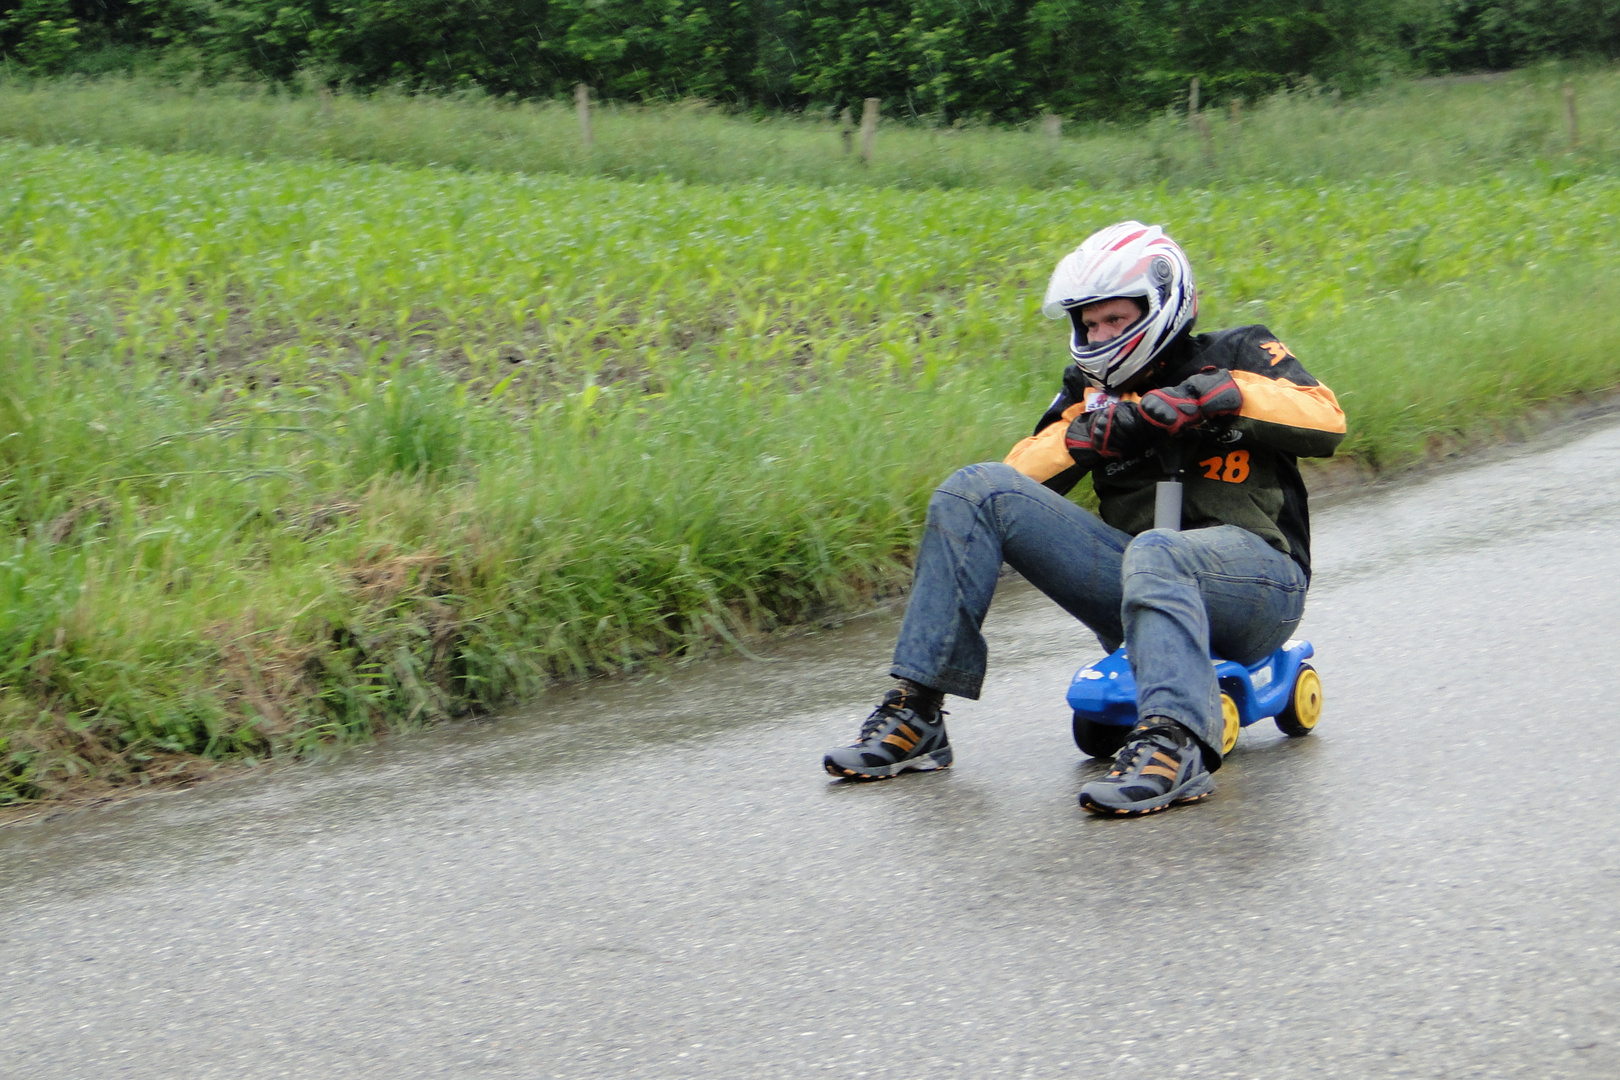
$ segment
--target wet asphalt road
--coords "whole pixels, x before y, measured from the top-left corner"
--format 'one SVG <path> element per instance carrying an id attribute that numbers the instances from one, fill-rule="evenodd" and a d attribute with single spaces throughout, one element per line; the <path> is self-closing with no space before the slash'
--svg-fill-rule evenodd
<path id="1" fill-rule="evenodd" d="M 714 662 L 632 686 L 604 684 L 558 693 L 523 715 L 423 734 L 317 765 L 0 831 L 0 1073 L 8 1077 L 1262 1077 L 1620 1077 L 1620 787 L 1613 730 L 1620 689 L 1620 426 L 1559 447 L 1517 450 L 1483 466 L 1371 493 L 1316 512 L 1317 581 L 1303 633 L 1317 644 L 1328 709 L 1316 736 L 1289 741 L 1268 723 L 1247 729 L 1211 800 L 1148 819 L 1109 822 L 1081 815 L 1074 794 L 1098 770 L 1072 747 L 1062 696 L 1072 668 L 1098 654 L 1094 641 L 1024 585 L 1008 582 L 992 614 L 993 673 L 984 701 L 952 705 L 956 769 L 872 786 L 828 783 L 818 752 L 849 737 L 879 691 L 896 624 L 890 612 L 777 646 L 772 663 Z"/>

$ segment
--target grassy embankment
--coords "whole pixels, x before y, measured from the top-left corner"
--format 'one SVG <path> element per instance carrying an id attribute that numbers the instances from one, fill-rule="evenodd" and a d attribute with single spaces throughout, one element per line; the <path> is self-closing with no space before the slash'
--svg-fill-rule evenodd
<path id="1" fill-rule="evenodd" d="M 1372 179 L 1329 186 L 1244 182 L 1204 191 L 954 190 L 616 182 L 12 144 L 0 148 L 0 310 L 7 378 L 0 388 L 0 688 L 0 802 L 48 797 L 75 783 L 119 784 L 190 775 L 209 761 L 293 753 L 528 695 L 555 676 L 619 669 L 854 602 L 900 584 L 928 488 L 954 463 L 1000 455 L 1044 403 L 1063 361 L 1060 332 L 1032 311 L 1053 259 L 1092 227 L 1128 215 L 1166 222 L 1192 253 L 1205 284 L 1207 326 L 1266 320 L 1338 391 L 1353 419 L 1347 451 L 1378 467 L 1414 460 L 1433 439 L 1485 431 L 1554 396 L 1608 388 L 1620 380 L 1620 184 L 1573 157 L 1550 177 L 1455 176 L 1446 186 Z"/>
<path id="2" fill-rule="evenodd" d="M 594 150 L 585 151 L 571 106 L 548 103 L 504 103 L 474 96 L 447 97 L 287 95 L 256 85 L 187 91 L 146 82 L 0 83 L 0 135 L 42 144 L 71 142 L 152 150 L 321 158 L 355 162 L 714 183 L 852 184 L 900 188 L 1005 186 L 1043 188 L 1077 185 L 1114 191 L 1165 182 L 1174 187 L 1202 187 L 1248 181 L 1343 183 L 1377 176 L 1446 183 L 1491 172 L 1533 179 L 1543 173 L 1583 174 L 1620 166 L 1620 70 L 1588 71 L 1574 75 L 1582 152 L 1571 158 L 1562 88 L 1567 76 L 1550 68 L 1486 79 L 1404 82 L 1339 104 L 1304 92 L 1281 95 L 1233 113 L 1224 107 L 1207 110 L 1209 141 L 1192 134 L 1184 117 L 1162 116 L 1144 125 L 1068 123 L 1063 139 L 988 127 L 940 128 L 883 121 L 871 166 L 844 151 L 838 124 L 821 117 L 736 118 L 697 105 L 596 108 Z"/>

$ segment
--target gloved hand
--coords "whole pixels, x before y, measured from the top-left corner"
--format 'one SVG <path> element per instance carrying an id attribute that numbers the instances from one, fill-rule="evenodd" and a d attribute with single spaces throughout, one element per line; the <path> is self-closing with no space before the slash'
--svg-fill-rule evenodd
<path id="1" fill-rule="evenodd" d="M 1118 459 L 1137 453 L 1155 441 L 1156 433 L 1145 421 L 1136 404 L 1129 402 L 1111 401 L 1101 408 L 1083 413 L 1071 421 L 1065 437 L 1065 444 L 1078 464 L 1094 464 L 1096 458 Z"/>
<path id="2" fill-rule="evenodd" d="M 1242 391 L 1229 372 L 1210 366 L 1177 385 L 1150 391 L 1144 394 L 1140 403 L 1140 413 L 1145 422 L 1173 437 L 1178 436 L 1212 418 L 1236 415 L 1242 407 Z"/>

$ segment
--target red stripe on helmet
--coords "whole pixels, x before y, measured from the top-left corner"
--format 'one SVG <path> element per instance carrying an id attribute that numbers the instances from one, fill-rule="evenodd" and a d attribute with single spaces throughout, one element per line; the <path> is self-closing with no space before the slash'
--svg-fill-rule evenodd
<path id="1" fill-rule="evenodd" d="M 1118 251 L 1147 233 L 1148 229 L 1142 229 L 1129 235 L 1110 247 L 1109 251 Z"/>

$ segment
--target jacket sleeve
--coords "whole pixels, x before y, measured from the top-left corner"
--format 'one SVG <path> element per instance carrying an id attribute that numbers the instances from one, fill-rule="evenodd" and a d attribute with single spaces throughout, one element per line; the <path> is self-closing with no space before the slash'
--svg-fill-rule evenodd
<path id="1" fill-rule="evenodd" d="M 1293 353 L 1263 326 L 1247 327 L 1229 357 L 1231 375 L 1243 393 L 1242 409 L 1230 426 L 1244 438 L 1301 457 L 1330 457 L 1346 434 L 1346 418 L 1332 391 L 1309 374 Z"/>
<path id="2" fill-rule="evenodd" d="M 1041 483 L 1057 480 L 1051 487 L 1065 492 L 1079 481 L 1081 471 L 1064 443 L 1069 423 L 1086 408 L 1083 402 L 1075 402 L 1067 405 L 1033 435 L 1022 440 L 1014 446 L 1003 462 Z M 1072 470 L 1076 472 L 1071 478 L 1062 476 Z M 1066 481 L 1067 487 L 1058 487 Z M 1048 410 L 1048 417 L 1052 416 L 1052 410 Z"/>
<path id="3" fill-rule="evenodd" d="M 1064 370 L 1061 389 L 1036 424 L 1034 434 L 1016 444 L 1003 461 L 1060 494 L 1066 494 L 1091 470 L 1076 463 L 1064 443 L 1069 423 L 1084 410 L 1086 404 L 1097 391 L 1091 387 L 1078 367 L 1070 363 Z"/>

